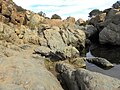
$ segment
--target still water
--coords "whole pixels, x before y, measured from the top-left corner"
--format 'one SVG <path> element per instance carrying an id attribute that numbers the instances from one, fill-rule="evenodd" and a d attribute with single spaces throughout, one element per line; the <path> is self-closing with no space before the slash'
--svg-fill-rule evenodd
<path id="1" fill-rule="evenodd" d="M 86 57 L 100 57 L 105 58 L 109 61 L 114 64 L 114 67 L 108 70 L 105 70 L 96 66 L 96 65 L 89 63 L 87 63 L 87 67 L 86 67 L 88 70 L 97 72 L 105 74 L 109 76 L 110 76 L 120 79 L 120 47 L 110 46 L 102 46 L 98 45 L 100 46 L 96 45 L 92 45 L 89 49 L 88 54 L 87 52 Z"/>

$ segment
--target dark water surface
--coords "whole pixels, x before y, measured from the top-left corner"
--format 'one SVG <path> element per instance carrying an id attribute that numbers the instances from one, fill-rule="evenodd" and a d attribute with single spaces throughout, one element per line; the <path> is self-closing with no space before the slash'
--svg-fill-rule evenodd
<path id="1" fill-rule="evenodd" d="M 90 47 L 89 50 L 89 51 L 86 55 L 86 57 L 100 57 L 105 58 L 109 61 L 114 64 L 114 67 L 108 70 L 105 70 L 96 66 L 96 65 L 89 63 L 87 63 L 87 67 L 86 68 L 91 71 L 99 72 L 113 77 L 120 79 L 120 47 L 110 46 L 102 46 L 98 45 L 100 46 L 94 45 Z"/>

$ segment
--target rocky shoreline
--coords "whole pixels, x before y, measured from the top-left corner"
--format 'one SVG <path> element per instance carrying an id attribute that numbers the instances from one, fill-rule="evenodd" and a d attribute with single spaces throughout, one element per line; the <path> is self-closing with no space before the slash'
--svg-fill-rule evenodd
<path id="1" fill-rule="evenodd" d="M 105 59 L 100 57 L 88 58 L 84 57 L 81 55 L 84 51 L 86 45 L 90 45 L 94 41 L 93 38 L 96 38 L 102 44 L 116 45 L 120 45 L 119 42 L 120 39 L 119 36 L 119 7 L 116 10 L 115 6 L 112 8 L 99 14 L 97 14 L 87 21 L 80 19 L 79 18 L 76 22 L 74 17 L 69 17 L 65 20 L 55 19 L 51 19 L 44 17 L 18 6 L 10 0 L 1 0 L 0 3 L 0 61 L 0 90 L 115 90 L 120 89 L 120 80 L 112 77 L 95 72 L 90 71 L 85 69 L 86 65 L 86 61 L 93 63 L 97 65 L 109 68 L 114 65 Z"/>

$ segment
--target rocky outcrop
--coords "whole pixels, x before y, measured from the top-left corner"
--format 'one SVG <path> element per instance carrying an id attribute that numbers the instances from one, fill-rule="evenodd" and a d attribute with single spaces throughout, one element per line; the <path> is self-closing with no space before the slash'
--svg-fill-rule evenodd
<path id="1" fill-rule="evenodd" d="M 28 90 L 26 89 L 35 90 L 63 90 L 61 86 L 55 76 L 47 70 L 44 64 L 45 58 L 42 57 L 38 55 L 34 54 L 32 54 L 34 49 L 37 46 L 31 45 L 21 45 L 17 46 L 13 44 L 1 41 L 0 42 L 0 63 L 1 61 L 0 65 L 1 69 L 0 70 L 1 75 L 0 76 L 1 80 L 0 81 L 0 89 L 3 90 Z"/>
<path id="2" fill-rule="evenodd" d="M 0 80 L 1 85 L 0 86 L 1 90 L 11 90 L 9 89 L 15 90 L 17 89 L 24 90 L 28 89 L 35 90 L 33 89 L 38 90 L 44 90 L 44 89 L 48 90 L 52 89 L 50 90 L 63 90 L 60 85 L 59 83 L 53 75 L 45 69 L 46 68 L 39 64 L 40 61 L 32 58 L 26 59 L 18 57 L 16 59 L 11 57 L 11 59 L 9 58 L 2 58 L 0 59 L 2 63 L 0 64 L 1 68 L 1 77 L 0 75 L 1 81 Z M 48 81 L 49 78 L 49 83 Z"/>
<path id="3" fill-rule="evenodd" d="M 116 79 L 117 78 L 112 78 L 112 77 L 101 74 L 96 72 L 92 72 L 81 68 L 75 69 L 75 67 L 69 64 L 62 63 L 58 63 L 56 66 L 57 71 L 60 73 L 60 77 L 61 77 L 64 83 L 67 87 L 65 87 L 69 89 L 67 90 L 117 90 L 117 89 L 119 90 L 120 82 L 120 80 Z M 103 79 L 104 78 L 106 79 Z"/>
<path id="4" fill-rule="evenodd" d="M 120 37 L 119 29 L 120 25 L 119 27 L 120 20 L 119 22 L 120 15 L 119 6 L 120 2 L 119 1 L 117 2 L 114 4 L 113 3 L 113 8 L 110 8 L 105 10 L 100 14 L 96 15 L 89 20 L 89 24 L 91 24 L 95 27 L 97 28 L 99 35 L 97 35 L 99 38 L 99 42 L 102 44 L 118 45 L 120 45 L 119 40 L 120 40 L 119 35 Z"/>
<path id="5" fill-rule="evenodd" d="M 99 35 L 99 39 L 101 44 L 107 44 L 116 45 L 120 45 L 119 40 L 120 42 L 120 32 L 119 34 L 120 30 L 119 32 L 120 25 L 118 23 L 118 25 L 111 23 L 106 26 L 108 27 L 106 27 L 101 31 Z"/>

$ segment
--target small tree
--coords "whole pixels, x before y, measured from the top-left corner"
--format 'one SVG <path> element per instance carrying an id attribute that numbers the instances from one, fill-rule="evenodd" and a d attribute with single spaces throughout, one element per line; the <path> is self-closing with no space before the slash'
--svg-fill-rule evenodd
<path id="1" fill-rule="evenodd" d="M 89 17 L 95 16 L 102 13 L 103 12 L 98 9 L 95 9 L 93 10 L 89 13 Z"/>
<path id="2" fill-rule="evenodd" d="M 53 14 L 51 18 L 52 19 L 61 19 L 61 17 L 59 15 L 55 14 Z"/>
<path id="3" fill-rule="evenodd" d="M 43 12 L 42 11 L 38 12 L 39 15 L 45 17 L 47 15 Z"/>

